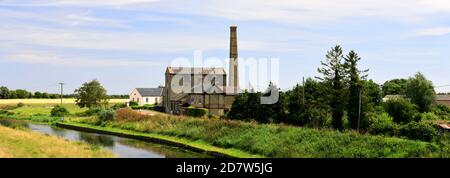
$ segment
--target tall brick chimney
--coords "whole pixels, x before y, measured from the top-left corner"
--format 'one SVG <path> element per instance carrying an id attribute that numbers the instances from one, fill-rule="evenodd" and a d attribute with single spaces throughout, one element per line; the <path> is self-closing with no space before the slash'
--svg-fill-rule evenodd
<path id="1" fill-rule="evenodd" d="M 230 64 L 229 73 L 229 86 L 233 87 L 236 89 L 235 91 L 236 93 L 237 89 L 239 86 L 238 67 L 238 59 L 237 40 L 237 26 L 230 26 L 230 61 L 229 66 Z"/>

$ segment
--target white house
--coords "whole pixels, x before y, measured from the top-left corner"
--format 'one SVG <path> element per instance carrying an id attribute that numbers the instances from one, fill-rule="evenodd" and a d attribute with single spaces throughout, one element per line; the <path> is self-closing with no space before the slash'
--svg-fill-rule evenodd
<path id="1" fill-rule="evenodd" d="M 141 106 L 147 104 L 156 104 L 161 105 L 163 100 L 162 98 L 164 89 L 163 87 L 160 87 L 156 88 L 136 88 L 131 92 L 130 96 L 129 101 L 133 101 L 138 103 L 140 107 Z"/>

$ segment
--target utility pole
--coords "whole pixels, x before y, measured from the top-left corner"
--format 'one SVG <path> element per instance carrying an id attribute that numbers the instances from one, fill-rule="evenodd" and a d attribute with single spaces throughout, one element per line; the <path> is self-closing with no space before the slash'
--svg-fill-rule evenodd
<path id="1" fill-rule="evenodd" d="M 59 83 L 61 92 L 60 96 L 61 102 L 61 106 L 63 103 L 63 85 L 66 83 Z"/>
<path id="2" fill-rule="evenodd" d="M 303 87 L 302 86 L 303 91 L 302 89 L 303 94 L 302 98 L 303 106 L 305 106 L 305 79 L 303 76 L 302 81 L 303 85 L 302 83 Z"/>
<path id="3" fill-rule="evenodd" d="M 360 125 L 361 113 L 362 97 L 362 88 L 360 85 L 359 90 L 359 104 L 358 108 L 359 106 L 358 113 L 358 122 L 357 131 L 359 132 Z"/>

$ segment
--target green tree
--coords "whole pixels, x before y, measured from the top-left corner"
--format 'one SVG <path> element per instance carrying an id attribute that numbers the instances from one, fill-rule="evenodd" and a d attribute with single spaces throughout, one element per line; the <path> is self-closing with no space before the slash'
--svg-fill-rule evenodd
<path id="1" fill-rule="evenodd" d="M 30 92 L 27 91 L 22 89 L 18 89 L 16 90 L 15 91 L 16 95 L 18 99 L 23 99 L 30 98 Z"/>
<path id="2" fill-rule="evenodd" d="M 364 114 L 362 113 L 363 107 L 367 107 L 362 103 L 363 87 L 361 80 L 361 78 L 367 78 L 365 73 L 369 70 L 360 71 L 358 68 L 358 63 L 361 59 L 356 52 L 352 51 L 344 58 L 345 62 L 344 65 L 348 79 L 348 86 L 349 88 L 347 110 L 349 122 L 352 129 L 357 129 L 360 125 L 360 117 Z"/>
<path id="3" fill-rule="evenodd" d="M 246 121 L 254 119 L 254 120 L 258 120 L 260 108 L 260 93 L 250 93 L 247 91 L 243 92 L 245 93 L 241 93 L 236 96 L 231 108 L 231 109 L 227 114 L 229 118 L 239 120 L 246 120 Z"/>
<path id="4" fill-rule="evenodd" d="M 54 117 L 64 117 L 66 115 L 70 114 L 68 110 L 64 107 L 60 105 L 55 105 L 51 111 L 51 116 Z"/>
<path id="5" fill-rule="evenodd" d="M 108 99 L 107 92 L 101 84 L 96 80 L 92 80 L 92 81 L 85 83 L 79 88 L 75 90 L 76 98 L 76 103 L 80 108 L 87 107 L 89 108 L 103 106 L 107 104 L 108 103 Z"/>
<path id="6" fill-rule="evenodd" d="M 363 82 L 362 80 L 363 86 L 363 90 L 365 94 L 368 99 L 368 101 L 374 105 L 380 105 L 382 102 L 382 91 L 380 85 L 376 83 L 372 80 L 364 80 Z"/>
<path id="7" fill-rule="evenodd" d="M 344 128 L 343 121 L 344 109 L 345 111 L 346 96 L 345 75 L 344 66 L 342 63 L 343 55 L 342 48 L 338 45 L 329 50 L 326 56 L 326 60 L 321 62 L 322 68 L 318 68 L 318 72 L 324 76 L 317 78 L 321 80 L 328 85 L 327 90 L 328 103 L 331 108 L 332 116 L 332 124 L 334 128 L 342 131 Z"/>
<path id="8" fill-rule="evenodd" d="M 396 123 L 402 124 L 406 124 L 414 120 L 415 116 L 417 113 L 416 106 L 409 101 L 403 98 L 398 98 L 400 99 L 391 99 L 384 103 L 384 107 L 386 112 L 391 116 Z"/>
<path id="9" fill-rule="evenodd" d="M 33 97 L 36 98 L 42 98 L 42 93 L 37 91 L 35 92 Z"/>
<path id="10" fill-rule="evenodd" d="M 394 79 L 385 82 L 382 87 L 383 96 L 390 95 L 405 95 L 407 86 L 408 80 L 404 79 Z"/>
<path id="11" fill-rule="evenodd" d="M 48 93 L 44 92 L 42 94 L 42 98 L 50 98 Z"/>
<path id="12" fill-rule="evenodd" d="M 414 77 L 410 78 L 409 78 L 406 89 L 406 96 L 411 99 L 411 102 L 417 105 L 420 112 L 429 112 L 435 100 L 436 94 L 434 87 L 431 81 L 427 80 L 425 76 L 421 73 L 419 71 Z"/>
<path id="13" fill-rule="evenodd" d="M 17 99 L 17 95 L 15 90 L 10 90 L 10 94 L 9 99 Z"/>
<path id="14" fill-rule="evenodd" d="M 10 97 L 10 92 L 8 88 L 4 86 L 1 86 L 0 89 L 0 99 L 9 99 Z"/>

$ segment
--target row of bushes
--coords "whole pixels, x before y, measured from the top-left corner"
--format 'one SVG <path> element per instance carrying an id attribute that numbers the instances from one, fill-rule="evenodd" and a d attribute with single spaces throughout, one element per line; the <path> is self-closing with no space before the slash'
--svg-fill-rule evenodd
<path id="1" fill-rule="evenodd" d="M 427 122 L 419 122 L 413 121 L 406 124 L 399 124 L 394 121 L 387 113 L 381 113 L 373 116 L 370 121 L 369 132 L 371 134 L 378 135 L 393 136 L 404 137 L 409 139 L 427 141 L 433 141 L 438 135 L 438 128 L 431 123 Z"/>

